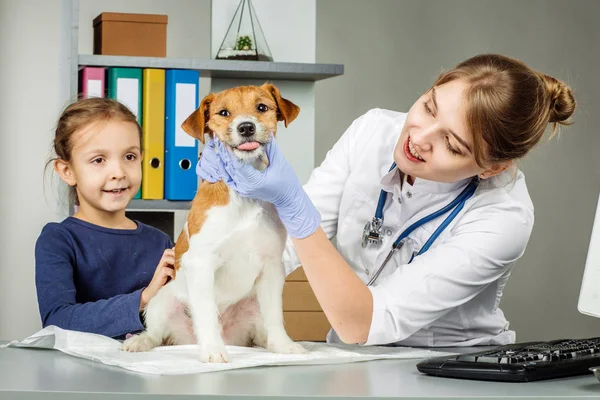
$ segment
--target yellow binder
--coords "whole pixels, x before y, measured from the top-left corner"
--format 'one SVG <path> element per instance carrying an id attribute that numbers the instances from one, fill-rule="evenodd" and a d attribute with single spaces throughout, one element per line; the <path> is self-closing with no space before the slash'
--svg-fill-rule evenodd
<path id="1" fill-rule="evenodd" d="M 142 115 L 143 119 L 142 128 L 143 133 L 142 144 L 144 152 L 144 156 L 142 168 L 142 199 L 164 199 L 164 147 L 165 135 L 164 131 L 165 123 L 165 71 L 161 69 L 143 69 L 143 110 Z"/>

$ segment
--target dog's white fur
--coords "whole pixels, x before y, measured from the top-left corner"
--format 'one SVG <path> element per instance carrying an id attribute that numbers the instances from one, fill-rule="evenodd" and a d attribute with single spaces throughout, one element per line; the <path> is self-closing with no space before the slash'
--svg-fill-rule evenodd
<path id="1" fill-rule="evenodd" d="M 282 259 L 287 234 L 274 207 L 270 204 L 242 197 L 229 188 L 229 201 L 226 205 L 213 207 L 206 211 L 206 218 L 199 232 L 189 237 L 189 250 L 181 257 L 181 266 L 174 280 L 166 285 L 151 299 L 144 312 L 147 329 L 139 335 L 132 336 L 123 343 L 123 349 L 129 351 L 147 351 L 162 344 L 199 344 L 200 359 L 205 362 L 228 362 L 226 344 L 245 346 L 252 343 L 277 353 L 302 353 L 307 352 L 301 345 L 292 341 L 286 333 L 283 322 L 282 293 L 285 276 Z M 233 142 L 237 139 L 237 125 L 247 120 L 255 123 L 258 137 L 271 135 L 251 114 L 232 121 L 230 128 Z M 264 168 L 264 145 L 251 152 L 242 154 L 233 151 L 242 160 Z"/>

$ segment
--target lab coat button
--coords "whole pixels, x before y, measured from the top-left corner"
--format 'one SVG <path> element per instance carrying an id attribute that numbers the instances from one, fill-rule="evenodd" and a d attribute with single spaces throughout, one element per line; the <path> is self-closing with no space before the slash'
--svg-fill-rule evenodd
<path id="1" fill-rule="evenodd" d="M 392 231 L 391 230 L 387 230 L 386 233 L 389 237 L 390 236 L 392 235 Z"/>
<path id="2" fill-rule="evenodd" d="M 409 191 L 407 191 L 406 194 L 407 197 L 410 198 L 412 197 L 412 193 Z"/>

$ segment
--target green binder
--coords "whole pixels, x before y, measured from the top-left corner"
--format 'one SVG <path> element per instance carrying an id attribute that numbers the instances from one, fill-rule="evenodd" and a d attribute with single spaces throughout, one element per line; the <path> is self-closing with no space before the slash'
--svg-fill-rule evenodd
<path id="1" fill-rule="evenodd" d="M 108 95 L 109 98 L 115 99 L 126 106 L 136 115 L 138 123 L 142 125 L 142 68 L 127 68 L 109 67 L 107 79 Z M 141 184 L 140 188 L 133 199 L 141 199 Z"/>

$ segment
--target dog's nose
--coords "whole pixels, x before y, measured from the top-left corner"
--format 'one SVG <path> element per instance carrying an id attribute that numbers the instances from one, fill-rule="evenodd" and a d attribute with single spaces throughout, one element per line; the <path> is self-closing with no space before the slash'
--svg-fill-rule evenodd
<path id="1" fill-rule="evenodd" d="M 240 134 L 245 137 L 248 137 L 254 135 L 256 126 L 251 122 L 245 122 L 241 124 L 240 124 L 237 129 Z"/>

